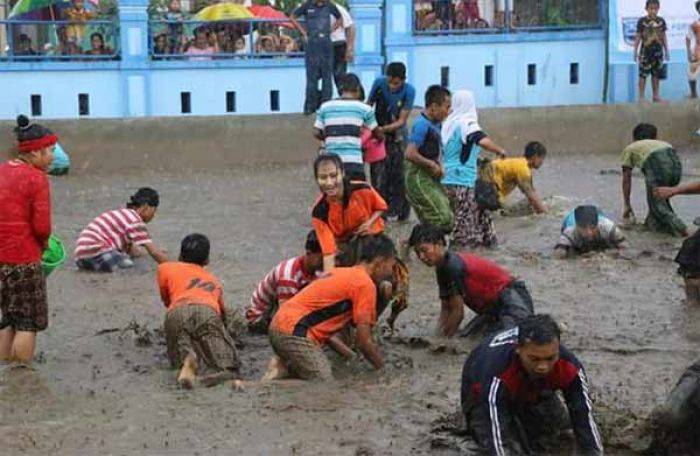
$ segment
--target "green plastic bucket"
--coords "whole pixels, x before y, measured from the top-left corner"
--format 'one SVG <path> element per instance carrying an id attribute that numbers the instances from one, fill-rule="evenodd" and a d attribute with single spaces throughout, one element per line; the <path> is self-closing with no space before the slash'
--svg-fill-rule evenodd
<path id="1" fill-rule="evenodd" d="M 42 265 L 45 276 L 49 276 L 51 272 L 63 264 L 66 258 L 65 250 L 63 244 L 59 238 L 53 235 L 51 235 L 49 239 L 48 248 L 44 250 L 42 258 Z"/>

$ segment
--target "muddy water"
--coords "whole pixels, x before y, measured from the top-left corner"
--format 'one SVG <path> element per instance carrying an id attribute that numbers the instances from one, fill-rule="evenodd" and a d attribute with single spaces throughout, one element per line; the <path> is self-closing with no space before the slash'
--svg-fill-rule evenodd
<path id="1" fill-rule="evenodd" d="M 411 265 L 411 307 L 399 318 L 397 334 L 381 343 L 388 360 L 386 372 L 375 374 L 363 362 L 343 363 L 334 358 L 337 381 L 324 385 L 256 387 L 238 394 L 223 386 L 186 392 L 176 389 L 159 329 L 164 313 L 156 292 L 153 261 L 141 260 L 135 269 L 108 276 L 80 273 L 70 264 L 50 277 L 51 325 L 39 338 L 39 360 L 34 371 L 0 367 L 0 454 L 282 454 L 458 454 L 470 445 L 452 434 L 450 414 L 458 409 L 460 368 L 474 340 L 439 340 L 432 337 L 438 306 L 433 273 L 414 260 Z M 487 254 L 510 268 L 529 284 L 538 310 L 551 313 L 568 327 L 564 340 L 587 365 L 599 417 L 611 453 L 626 454 L 644 445 L 644 420 L 653 406 L 661 401 L 686 365 L 698 356 L 700 341 L 700 309 L 688 309 L 672 259 L 680 241 L 634 230 L 628 231 L 631 247 L 621 258 L 600 255 L 577 261 L 557 261 L 549 258 L 563 211 L 580 202 L 596 202 L 615 218 L 620 217 L 620 175 L 599 171 L 617 168 L 615 157 L 552 157 L 536 176 L 536 186 L 553 201 L 555 216 L 495 219 L 502 246 Z M 82 226 L 101 211 L 122 205 L 128 194 L 141 185 L 152 185 L 162 193 L 162 205 L 150 229 L 157 242 L 175 256 L 182 235 L 196 231 L 208 234 L 213 244 L 212 269 L 223 279 L 228 306 L 243 307 L 257 281 L 279 260 L 298 253 L 309 225 L 308 208 L 314 196 L 309 169 L 300 167 L 265 167 L 157 175 L 138 172 L 124 176 L 72 176 L 53 180 L 55 231 L 72 246 Z M 245 337 L 240 353 L 245 378 L 260 378 L 270 351 L 265 338 Z M 688 221 L 700 214 L 698 200 L 687 197 L 674 200 L 678 212 Z M 635 178 L 633 196 L 638 216 L 645 213 L 643 182 Z M 682 154 L 687 173 L 700 175 L 700 159 L 689 152 Z M 390 227 L 392 237 L 406 238 L 410 224 Z"/>

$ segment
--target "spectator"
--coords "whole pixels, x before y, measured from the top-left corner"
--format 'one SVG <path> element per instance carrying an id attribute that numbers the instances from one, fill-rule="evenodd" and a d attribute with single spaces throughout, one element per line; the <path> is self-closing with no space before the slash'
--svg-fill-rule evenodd
<path id="1" fill-rule="evenodd" d="M 336 89 L 340 94 L 340 77 L 347 73 L 347 63 L 354 61 L 354 50 L 356 30 L 353 20 L 349 12 L 343 7 L 336 3 L 335 5 L 340 12 L 343 19 L 342 26 L 331 16 L 331 25 L 332 29 L 331 36 L 331 40 L 333 44 L 333 72 Z"/>
<path id="2" fill-rule="evenodd" d="M 275 36 L 266 34 L 265 35 L 261 35 L 258 39 L 256 43 L 256 53 L 273 53 L 277 52 L 277 41 Z"/>
<path id="3" fill-rule="evenodd" d="M 645 100 L 646 80 L 648 75 L 652 75 L 652 101 L 657 102 L 661 101 L 659 94 L 660 79 L 665 77 L 665 71 L 664 60 L 668 61 L 670 56 L 666 37 L 666 21 L 658 15 L 660 4 L 658 0 L 647 0 L 646 5 L 647 16 L 640 18 L 637 25 L 637 32 L 633 46 L 635 59 L 639 64 L 639 101 Z"/>
<path id="4" fill-rule="evenodd" d="M 81 50 L 74 41 L 69 40 L 66 26 L 63 26 L 56 29 L 56 31 L 58 44 L 56 45 L 50 53 L 57 56 L 73 56 L 82 54 Z"/>
<path id="5" fill-rule="evenodd" d="M 291 19 L 295 26 L 300 31 L 307 42 L 305 55 L 306 77 L 306 93 L 304 109 L 304 115 L 311 115 L 318 109 L 321 104 L 331 99 L 332 95 L 333 49 L 330 37 L 331 31 L 331 15 L 338 21 L 340 27 L 345 27 L 341 13 L 335 5 L 325 0 L 307 0 L 293 12 Z M 300 26 L 296 19 L 304 16 L 306 28 Z M 318 85 L 318 79 L 322 79 L 322 88 L 319 94 Z"/>
<path id="6" fill-rule="evenodd" d="M 167 23 L 169 39 L 169 45 L 172 53 L 179 54 L 183 52 L 183 48 L 186 43 L 186 39 L 183 22 L 186 18 L 181 9 L 181 4 L 180 0 L 171 0 L 168 9 L 163 18 Z"/>
<path id="7" fill-rule="evenodd" d="M 689 87 L 690 85 L 691 98 L 697 98 L 697 79 L 700 74 L 700 18 L 697 18 L 691 25 L 686 38 L 686 45 L 689 65 L 688 69 Z M 695 8 L 698 13 L 700 13 L 700 0 L 695 2 Z M 692 41 L 694 41 L 696 45 L 692 46 Z"/>
<path id="8" fill-rule="evenodd" d="M 91 40 L 91 49 L 85 52 L 86 55 L 91 55 L 95 56 L 102 55 L 111 55 L 115 52 L 110 48 L 105 46 L 103 35 L 99 33 L 93 33 L 90 38 Z"/>
<path id="9" fill-rule="evenodd" d="M 154 55 L 158 56 L 173 53 L 169 45 L 168 37 L 166 33 L 162 33 L 155 36 L 154 41 L 154 46 L 153 51 Z"/>
<path id="10" fill-rule="evenodd" d="M 72 6 L 63 10 L 62 15 L 63 20 L 71 21 L 71 24 L 66 27 L 66 32 L 68 40 L 77 44 L 82 41 L 85 31 L 85 27 L 84 23 L 94 18 L 95 14 L 87 11 L 84 7 L 84 0 L 72 0 Z"/>
<path id="11" fill-rule="evenodd" d="M 32 43 L 31 39 L 28 35 L 24 34 L 20 34 L 17 47 L 14 53 L 15 56 L 34 56 L 38 54 L 32 47 Z"/>
<path id="12" fill-rule="evenodd" d="M 235 39 L 235 43 L 234 50 L 235 54 L 246 54 L 248 53 L 246 44 L 245 39 L 241 36 L 240 36 Z"/>
<path id="13" fill-rule="evenodd" d="M 436 20 L 437 18 L 436 24 L 438 21 L 441 29 L 449 29 L 450 27 L 452 12 L 452 5 L 450 0 L 433 0 L 433 10 Z"/>
<path id="14" fill-rule="evenodd" d="M 284 34 L 280 36 L 279 43 L 279 51 L 285 53 L 295 53 L 299 51 L 298 46 L 295 40 L 291 37 Z"/>
<path id="15" fill-rule="evenodd" d="M 189 44 L 185 54 L 193 56 L 188 59 L 191 61 L 206 61 L 212 59 L 212 55 L 218 53 L 219 50 L 216 33 L 210 33 L 203 27 L 198 27 L 195 31 L 195 39 Z"/>

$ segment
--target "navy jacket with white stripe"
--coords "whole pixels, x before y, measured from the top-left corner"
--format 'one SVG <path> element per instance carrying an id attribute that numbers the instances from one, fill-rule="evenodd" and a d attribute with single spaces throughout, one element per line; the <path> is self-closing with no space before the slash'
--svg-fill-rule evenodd
<path id="1" fill-rule="evenodd" d="M 517 431 L 508 428 L 511 422 L 509 415 L 515 410 L 537 402 L 542 392 L 561 390 L 568 408 L 572 426 L 580 449 L 584 454 L 603 454 L 602 442 L 595 422 L 584 368 L 577 358 L 561 344 L 560 349 L 560 356 L 551 374 L 542 379 L 531 380 L 521 364 L 516 352 L 518 335 L 516 327 L 488 339 L 475 349 L 466 360 L 462 376 L 462 405 L 464 409 L 468 407 L 480 407 L 480 415 L 488 419 L 488 440 L 489 453 L 496 455 L 508 454 L 508 438 L 515 435 Z"/>

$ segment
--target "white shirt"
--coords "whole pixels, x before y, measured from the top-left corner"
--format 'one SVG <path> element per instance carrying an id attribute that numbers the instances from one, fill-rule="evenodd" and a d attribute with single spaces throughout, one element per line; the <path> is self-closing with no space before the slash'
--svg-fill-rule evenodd
<path id="1" fill-rule="evenodd" d="M 349 12 L 345 8 L 338 4 L 335 4 L 340 13 L 342 17 L 343 23 L 343 27 L 341 27 L 336 30 L 332 31 L 331 36 L 332 42 L 342 42 L 347 40 L 345 29 L 355 24 Z M 337 21 L 337 20 L 334 16 L 331 16 L 331 31 Z"/>

